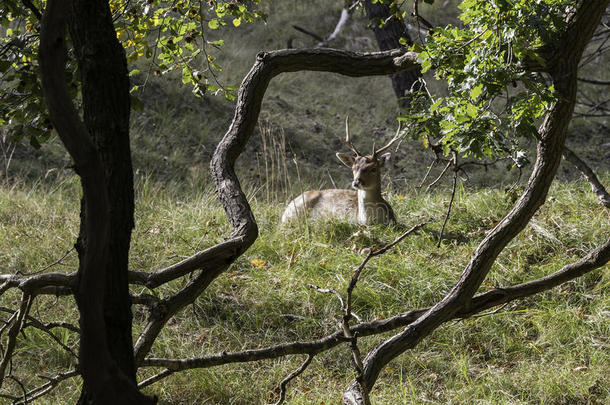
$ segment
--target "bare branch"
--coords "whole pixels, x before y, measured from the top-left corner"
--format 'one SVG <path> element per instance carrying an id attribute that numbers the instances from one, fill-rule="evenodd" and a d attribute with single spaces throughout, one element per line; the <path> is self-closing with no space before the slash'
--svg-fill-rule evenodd
<path id="1" fill-rule="evenodd" d="M 414 0 L 414 4 L 413 9 L 412 16 L 415 17 L 418 22 L 419 23 L 423 24 L 427 29 L 428 33 L 431 34 L 434 32 L 435 27 L 423 17 L 419 14 L 419 0 Z"/>
<path id="2" fill-rule="evenodd" d="M 142 381 L 138 384 L 138 388 L 143 388 L 156 382 L 174 373 L 175 370 L 167 369 L 147 379 Z"/>
<path id="3" fill-rule="evenodd" d="M 318 44 L 318 46 L 324 47 L 337 38 L 339 34 L 343 28 L 349 20 L 351 13 L 352 8 L 343 8 L 339 19 L 333 31 L 322 43 Z"/>
<path id="4" fill-rule="evenodd" d="M 61 373 L 53 377 L 49 377 L 41 375 L 37 377 L 45 379 L 48 381 L 40 386 L 33 389 L 26 394 L 24 400 L 15 402 L 13 405 L 26 405 L 39 398 L 45 395 L 51 391 L 60 383 L 65 380 L 79 375 L 78 371 L 72 370 L 67 372 Z"/>
<path id="5" fill-rule="evenodd" d="M 17 337 L 23 326 L 23 323 L 31 304 L 32 296 L 23 293 L 20 303 L 20 309 L 11 317 L 12 321 L 12 325 L 8 331 L 8 341 L 3 356 L 2 360 L 0 363 L 0 388 L 4 380 L 7 366 L 12 359 L 14 349 L 15 349 L 17 341 Z"/>
<path id="6" fill-rule="evenodd" d="M 28 320 L 23 326 L 23 330 L 30 326 L 40 330 L 44 332 L 52 338 L 57 344 L 71 355 L 76 358 L 78 358 L 77 354 L 69 347 L 62 342 L 60 338 L 59 338 L 51 331 L 49 327 L 38 320 L 28 315 Z M 63 325 L 61 326 L 67 329 L 74 331 L 71 327 L 73 327 L 71 324 L 69 328 Z M 78 328 L 75 328 L 76 332 L 80 332 Z"/>
<path id="7" fill-rule="evenodd" d="M 286 391 L 286 387 L 288 383 L 302 373 L 308 367 L 312 360 L 314 356 L 310 354 L 297 370 L 294 371 L 281 381 L 280 386 L 280 396 L 277 402 L 272 405 L 279 405 L 283 403 L 285 399 Z"/>
<path id="8" fill-rule="evenodd" d="M 447 223 L 450 216 L 451 211 L 455 196 L 457 185 L 458 174 L 458 170 L 454 169 L 452 184 L 452 190 L 450 200 L 448 205 L 447 212 L 440 231 L 437 247 L 440 247 L 445 229 Z"/>
<path id="9" fill-rule="evenodd" d="M 339 292 L 333 289 L 325 289 L 313 284 L 308 284 L 307 286 L 319 292 L 327 294 L 333 294 L 337 297 L 340 302 L 341 307 L 342 309 L 345 307 L 343 298 Z"/>
<path id="10" fill-rule="evenodd" d="M 326 47 L 333 41 L 338 37 L 341 31 L 348 21 L 355 6 L 358 2 L 354 2 L 351 6 L 343 8 L 341 11 L 341 14 L 337 23 L 332 33 L 328 37 L 324 38 L 317 34 L 311 31 L 296 25 L 292 25 L 293 28 L 313 38 L 318 41 L 317 47 Z M 288 48 L 292 48 L 291 43 L 293 38 L 289 39 L 289 44 Z"/>
<path id="11" fill-rule="evenodd" d="M 422 189 L 421 188 L 427 179 L 432 169 L 436 164 L 439 160 L 438 156 L 437 158 L 436 156 L 435 158 L 428 168 L 425 174 L 420 183 L 416 188 L 418 189 Z"/>
<path id="12" fill-rule="evenodd" d="M 33 295 L 37 295 L 44 292 L 48 293 L 54 290 L 60 291 L 65 288 L 68 289 L 72 288 L 74 282 L 76 277 L 76 273 L 67 274 L 57 273 L 49 273 L 32 276 L 22 277 L 15 275 L 0 275 L 0 282 L 4 282 L 0 288 L 0 295 L 9 288 L 17 288 L 24 292 L 27 292 Z"/>
<path id="13" fill-rule="evenodd" d="M 469 306 L 463 306 L 453 315 L 451 319 L 467 318 L 485 310 L 519 299 L 528 297 L 553 288 L 603 266 L 610 260 L 610 238 L 604 243 L 593 250 L 581 259 L 565 266 L 556 272 L 544 277 L 520 284 L 489 290 L 473 297 Z M 155 376 L 154 382 L 177 371 L 199 368 L 208 368 L 221 365 L 264 360 L 299 354 L 315 354 L 328 350 L 346 342 L 343 331 L 338 331 L 332 334 L 316 340 L 308 341 L 298 341 L 262 348 L 229 353 L 225 352 L 205 357 L 186 359 L 147 358 L 142 362 L 141 367 L 163 367 L 167 368 L 161 377 Z M 431 309 L 431 306 L 405 312 L 392 317 L 358 324 L 350 327 L 351 333 L 363 337 L 383 333 L 410 325 Z M 144 386 L 144 380 L 139 386 Z"/>
<path id="14" fill-rule="evenodd" d="M 427 187 L 426 192 L 429 192 L 442 178 L 451 166 L 453 161 L 449 160 L 445 167 L 434 181 L 431 182 Z"/>
<path id="15" fill-rule="evenodd" d="M 80 329 L 76 326 L 67 322 L 50 322 L 50 323 L 43 325 L 48 329 L 59 328 L 63 328 L 71 331 L 76 333 L 80 333 Z"/>
<path id="16" fill-rule="evenodd" d="M 570 149 L 564 146 L 563 155 L 564 159 L 568 161 L 576 167 L 590 184 L 592 191 L 596 194 L 600 201 L 605 207 L 610 208 L 610 194 L 606 190 L 596 175 L 591 168 Z"/>
<path id="17" fill-rule="evenodd" d="M 590 79 L 583 78 L 579 77 L 578 80 L 579 81 L 590 84 L 600 85 L 603 86 L 608 86 L 610 85 L 610 81 L 605 81 Z"/>
<path id="18" fill-rule="evenodd" d="M 20 274 L 24 276 L 29 276 L 39 274 L 47 270 L 52 267 L 62 263 L 65 258 L 73 251 L 74 251 L 74 247 L 73 247 L 69 249 L 59 258 L 59 259 L 37 271 L 30 273 L 19 273 L 19 272 L 16 274 Z"/>
<path id="19" fill-rule="evenodd" d="M 296 30 L 309 36 L 313 38 L 321 43 L 324 42 L 324 38 L 313 32 L 299 26 L 293 25 L 291 26 Z"/>

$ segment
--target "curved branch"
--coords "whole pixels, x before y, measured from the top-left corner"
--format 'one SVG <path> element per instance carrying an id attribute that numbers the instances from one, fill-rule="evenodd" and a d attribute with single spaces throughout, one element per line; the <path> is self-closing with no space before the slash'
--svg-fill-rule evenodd
<path id="1" fill-rule="evenodd" d="M 3 354 L 0 364 L 0 387 L 1 387 L 5 377 L 6 368 L 12 359 L 13 352 L 16 346 L 17 341 L 17 337 L 23 326 L 24 320 L 30 308 L 32 297 L 24 293 L 22 296 L 19 310 L 14 313 L 9 322 L 13 322 L 8 332 L 8 342 Z"/>
<path id="2" fill-rule="evenodd" d="M 398 334 L 380 344 L 371 351 L 365 360 L 365 368 L 362 382 L 356 381 L 347 390 L 344 397 L 344 404 L 367 404 L 366 397 L 371 390 L 381 371 L 391 360 L 405 351 L 414 347 L 423 339 L 461 310 L 469 310 L 472 306 L 472 297 L 483 282 L 496 258 L 504 248 L 527 224 L 537 210 L 544 202 L 549 188 L 559 165 L 569 122 L 575 105 L 578 64 L 586 45 L 593 34 L 606 7 L 610 0 L 596 0 L 583 3 L 559 41 L 554 58 L 547 66 L 557 92 L 557 100 L 541 126 L 537 150 L 537 159 L 526 190 L 513 208 L 506 216 L 482 241 L 453 289 L 438 303 L 422 316 Z"/>
<path id="3" fill-rule="evenodd" d="M 292 380 L 301 374 L 309 365 L 313 359 L 313 355 L 309 355 L 306 359 L 300 366 L 300 367 L 291 373 L 281 381 L 279 387 L 280 391 L 280 395 L 277 402 L 272 405 L 279 405 L 283 403 L 285 399 L 286 391 L 287 384 Z"/>
<path id="4" fill-rule="evenodd" d="M 63 288 L 71 289 L 76 281 L 76 273 L 67 274 L 55 273 L 48 273 L 34 276 L 20 277 L 16 275 L 0 275 L 0 282 L 3 282 L 0 292 L 9 288 L 18 288 L 22 291 L 35 295 L 39 294 L 44 289 L 48 290 L 52 288 L 60 289 Z"/>
<path id="5" fill-rule="evenodd" d="M 211 282 L 252 245 L 258 236 L 258 228 L 252 211 L 234 170 L 235 162 L 242 152 L 256 125 L 264 95 L 271 79 L 281 73 L 307 70 L 331 72 L 354 77 L 389 74 L 417 68 L 417 54 L 403 50 L 368 53 L 359 53 L 343 50 L 317 49 L 283 50 L 259 53 L 253 66 L 241 84 L 232 123 L 216 149 L 211 162 L 211 170 L 217 193 L 233 229 L 227 240 L 163 270 L 148 276 L 144 273 L 131 273 L 132 280 L 152 286 L 180 277 L 196 269 L 201 269 L 201 273 L 174 295 L 160 302 L 152 309 L 149 322 L 135 344 L 135 354 L 136 364 L 141 364 L 160 331 L 171 316 L 195 300 Z"/>
<path id="6" fill-rule="evenodd" d="M 67 379 L 75 377 L 79 375 L 79 372 L 75 370 L 65 372 L 61 373 L 53 377 L 38 376 L 47 380 L 47 382 L 40 386 L 33 389 L 27 393 L 22 401 L 18 401 L 14 402 L 14 405 L 26 405 L 39 398 L 45 395 L 56 387 L 58 384 Z"/>
<path id="7" fill-rule="evenodd" d="M 610 81 L 606 81 L 596 80 L 579 77 L 578 80 L 585 83 L 603 86 L 610 86 Z"/>
<path id="8" fill-rule="evenodd" d="M 590 167 L 570 149 L 568 147 L 564 147 L 563 154 L 564 159 L 566 160 L 576 167 L 590 184 L 592 191 L 596 194 L 600 201 L 605 207 L 610 208 L 610 194 L 606 190 L 596 175 Z"/>
<path id="9" fill-rule="evenodd" d="M 141 367 L 165 367 L 166 369 L 147 384 L 148 380 L 142 382 L 140 386 L 151 384 L 177 371 L 199 368 L 208 368 L 216 366 L 235 363 L 257 361 L 282 357 L 289 355 L 309 354 L 314 355 L 337 346 L 348 341 L 344 336 L 344 331 L 340 330 L 332 334 L 313 341 L 299 341 L 263 348 L 230 353 L 223 352 L 219 354 L 199 358 L 183 359 L 148 358 L 143 361 Z M 462 309 L 454 314 L 452 319 L 466 318 L 493 307 L 506 304 L 514 300 L 528 297 L 553 288 L 601 267 L 610 261 L 610 238 L 605 243 L 599 246 L 581 259 L 565 266 L 556 272 L 546 276 L 527 282 L 511 286 L 491 289 L 472 298 L 471 307 Z M 361 323 L 350 327 L 350 332 L 361 337 L 365 337 L 387 332 L 411 324 L 432 308 L 428 307 L 406 312 L 389 318 Z"/>

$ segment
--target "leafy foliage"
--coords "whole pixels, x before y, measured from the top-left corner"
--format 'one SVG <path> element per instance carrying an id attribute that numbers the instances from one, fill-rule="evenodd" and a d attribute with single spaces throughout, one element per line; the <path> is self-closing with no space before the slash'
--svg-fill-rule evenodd
<path id="1" fill-rule="evenodd" d="M 137 82 L 145 82 L 150 74 L 160 75 L 177 70 L 182 72 L 182 82 L 193 86 L 193 94 L 200 96 L 207 92 L 223 95 L 229 99 L 233 98 L 234 87 L 224 86 L 216 79 L 215 72 L 221 70 L 212 51 L 219 49 L 223 44 L 223 40 L 207 41 L 207 32 L 226 26 L 237 26 L 266 16 L 255 8 L 261 0 L 246 1 L 240 0 L 221 1 L 217 0 L 204 1 L 186 0 L 169 1 L 153 0 L 140 0 L 134 1 L 110 0 L 110 6 L 118 36 L 125 49 L 128 62 L 145 60 L 150 63 L 145 79 Z M 15 141 L 26 139 L 36 148 L 49 137 L 52 127 L 46 111 L 39 78 L 37 54 L 39 35 L 39 15 L 45 4 L 42 0 L 21 3 L 13 0 L 6 0 L 0 14 L 0 123 Z M 68 84 L 74 100 L 78 103 L 78 90 L 80 85 L 75 62 L 72 58 L 66 67 Z M 132 69 L 130 77 L 142 72 L 138 69 Z M 137 90 L 139 86 L 135 84 L 131 90 Z M 23 5 L 29 3 L 29 8 Z"/>
<path id="2" fill-rule="evenodd" d="M 222 85 L 216 78 L 215 72 L 222 70 L 211 51 L 219 49 L 223 44 L 223 40 L 208 40 L 208 32 L 227 26 L 239 27 L 243 22 L 252 22 L 259 18 L 266 18 L 265 14 L 255 9 L 260 0 L 248 1 L 224 1 L 212 0 L 207 2 L 191 0 L 172 1 L 150 0 L 141 0 L 129 3 L 126 7 L 119 0 L 110 2 L 112 11 L 118 15 L 115 24 L 119 38 L 126 50 L 128 62 L 135 62 L 143 57 L 150 62 L 147 77 L 151 74 L 160 75 L 179 69 L 182 73 L 182 83 L 193 85 L 193 93 L 198 97 L 207 92 L 221 94 L 230 99 L 234 99 L 234 87 Z M 133 69 L 131 75 L 141 74 L 139 69 Z"/>
<path id="3" fill-rule="evenodd" d="M 423 72 L 434 69 L 435 78 L 446 81 L 448 93 L 445 97 L 436 98 L 425 92 L 421 92 L 402 119 L 407 123 L 406 128 L 412 137 L 422 137 L 426 143 L 438 139 L 446 154 L 452 149 L 464 155 L 480 158 L 512 154 L 517 165 L 517 155 L 523 156 L 518 145 L 519 138 L 537 136 L 536 124 L 555 100 L 552 86 L 548 86 L 543 75 L 526 71 L 520 62 L 526 57 L 541 59 L 536 50 L 544 46 L 551 46 L 565 26 L 567 14 L 574 2 L 570 0 L 543 0 L 537 1 L 515 0 L 465 0 L 461 4 L 463 27 L 450 26 L 436 29 L 424 46 L 414 45 L 413 50 L 418 51 Z"/>
<path id="4" fill-rule="evenodd" d="M 42 95 L 42 91 L 38 75 L 38 65 L 37 54 L 39 31 L 38 19 L 35 14 L 16 1 L 8 0 L 0 12 L 0 126 L 4 126 L 13 140 L 28 139 L 31 145 L 37 147 L 49 137 L 52 126 L 47 114 Z M 68 67 L 69 75 L 73 75 L 74 71 L 73 67 Z"/>

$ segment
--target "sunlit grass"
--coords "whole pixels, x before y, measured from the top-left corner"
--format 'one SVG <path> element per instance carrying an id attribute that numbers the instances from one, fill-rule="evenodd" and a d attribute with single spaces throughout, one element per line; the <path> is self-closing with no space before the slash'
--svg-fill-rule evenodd
<path id="1" fill-rule="evenodd" d="M 427 194 L 414 191 L 389 196 L 401 224 L 394 227 L 362 227 L 337 221 L 279 224 L 283 204 L 269 203 L 250 193 L 261 234 L 255 244 L 193 304 L 172 318 L 151 351 L 155 357 L 187 358 L 320 337 L 337 329 L 341 314 L 337 297 L 312 290 L 307 284 L 344 291 L 366 248 L 383 246 L 413 225 L 433 217 L 434 222 L 367 266 L 354 293 L 354 310 L 364 321 L 435 303 L 450 289 L 485 233 L 507 213 L 513 201 L 502 191 L 486 189 L 459 193 L 440 248 L 436 246 L 449 195 L 444 190 Z M 610 397 L 608 323 L 610 275 L 608 266 L 540 295 L 510 304 L 495 314 L 445 324 L 416 348 L 388 364 L 372 394 L 377 404 L 450 403 L 605 403 Z M 610 215 L 582 183 L 558 183 L 552 189 L 550 198 L 523 232 L 502 253 L 481 290 L 521 282 L 553 272 L 575 260 L 608 237 Z M 222 209 L 211 189 L 201 189 L 185 194 L 145 178 L 137 184 L 136 228 L 133 234 L 130 265 L 133 270 L 155 271 L 223 240 L 230 230 Z M 71 179 L 52 189 L 40 185 L 3 188 L 0 197 L 0 257 L 4 273 L 36 271 L 53 263 L 72 247 L 78 231 L 78 181 Z M 178 373 L 146 390 L 159 395 L 163 403 L 272 403 L 279 381 L 303 362 L 303 355 L 281 359 Z M 346 347 L 340 347 L 316 357 L 307 371 L 290 385 L 288 404 L 339 403 L 342 390 L 354 376 Z M 76 360 L 52 343 L 48 335 L 32 330 L 20 339 L 13 366 L 26 384 L 41 383 L 36 375 L 49 375 L 76 364 Z M 71 299 L 49 297 L 36 300 L 35 313 L 45 320 L 76 320 L 78 316 Z M 77 379 L 64 383 L 42 403 L 74 402 L 79 390 Z M 77 265 L 74 251 L 61 262 L 45 271 L 73 271 Z M 165 297 L 186 281 L 178 280 L 153 293 Z M 363 352 L 373 347 L 382 337 L 360 339 Z M 135 334 L 143 327 L 142 312 L 135 307 Z M 2 306 L 10 306 L 19 295 L 10 293 L 2 298 Z M 74 346 L 77 337 L 67 332 L 60 336 L 63 342 Z M 155 370 L 142 370 L 141 377 L 149 376 Z"/>

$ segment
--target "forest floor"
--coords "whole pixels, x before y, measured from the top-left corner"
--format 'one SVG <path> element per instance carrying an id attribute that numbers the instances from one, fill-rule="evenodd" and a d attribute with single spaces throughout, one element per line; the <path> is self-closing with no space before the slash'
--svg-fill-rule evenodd
<path id="1" fill-rule="evenodd" d="M 483 236 L 510 210 L 528 176 L 527 167 L 520 178 L 516 170 L 506 171 L 506 164 L 469 172 L 468 182 L 459 184 L 451 215 L 439 247 L 439 234 L 450 197 L 446 179 L 430 192 L 417 188 L 433 157 L 418 138 L 400 142 L 382 182 L 401 225 L 363 227 L 339 221 L 306 222 L 281 227 L 278 222 L 286 202 L 304 188 L 348 187 L 350 175 L 333 154 L 347 150 L 342 141 L 345 116 L 349 115 L 355 144 L 363 151 L 392 137 L 396 129 L 397 104 L 388 77 L 356 79 L 311 72 L 282 75 L 270 84 L 261 112 L 259 124 L 237 164 L 237 172 L 248 193 L 261 232 L 258 241 L 193 304 L 169 321 L 150 355 L 157 357 L 187 358 L 322 337 L 337 330 L 342 312 L 337 297 L 311 289 L 309 284 L 344 292 L 354 269 L 362 262 L 366 248 L 383 246 L 412 226 L 430 218 L 433 222 L 368 264 L 354 293 L 354 311 L 364 322 L 435 303 L 451 288 Z M 373 392 L 374 404 L 610 404 L 610 269 L 609 265 L 543 294 L 511 303 L 484 316 L 450 322 L 387 366 Z M 146 86 L 132 94 L 142 102 L 132 111 L 131 132 L 137 203 L 130 264 L 132 270 L 155 271 L 223 240 L 231 230 L 211 184 L 208 166 L 215 147 L 229 126 L 235 104 L 210 95 L 196 100 L 176 75 L 150 78 Z M 65 150 L 54 137 L 39 150 L 0 142 L 0 273 L 73 272 L 78 266 L 73 246 L 77 237 L 80 187 Z M 502 252 L 481 290 L 510 285 L 546 275 L 578 259 L 609 237 L 610 211 L 602 207 L 575 170 L 563 162 L 547 201 L 524 231 Z M 296 47 L 310 47 L 316 42 L 292 29 L 295 24 L 321 34 L 333 31 L 343 2 L 279 0 L 268 2 L 268 23 L 245 24 L 235 29 L 210 34 L 209 40 L 226 40 L 217 62 L 224 67 L 218 78 L 223 83 L 237 87 L 261 49 L 283 49 L 290 38 Z M 279 382 L 303 362 L 303 355 L 178 373 L 145 389 L 166 404 L 262 404 L 276 401 Z M 347 346 L 317 356 L 305 373 L 290 384 L 287 404 L 335 404 L 354 375 Z M 20 336 L 12 367 L 24 384 L 33 385 L 74 366 L 77 360 L 37 329 Z M 607 119 L 573 119 L 567 144 L 600 173 L 605 185 L 610 185 L 610 148 Z M 333 46 L 358 51 L 376 51 L 376 45 L 363 15 L 355 14 Z M 32 311 L 45 321 L 78 320 L 78 313 L 70 297 L 37 298 Z M 75 403 L 79 393 L 79 381 L 71 378 L 37 404 Z M 434 24 L 455 23 L 455 3 L 437 13 L 422 3 L 422 12 Z M 607 61 L 598 61 L 583 68 L 582 77 L 607 80 Z M 58 329 L 58 339 L 76 353 L 77 334 Z M 391 334 L 359 340 L 363 353 Z M 141 308 L 134 306 L 134 334 L 140 331 L 145 321 Z M 182 286 L 184 279 L 152 292 L 161 297 Z M 19 297 L 6 293 L 0 301 L 0 307 L 10 306 Z M 429 87 L 442 95 L 443 86 L 427 74 Z M 141 380 L 161 370 L 144 369 L 138 374 Z M 428 182 L 440 173 L 442 166 L 432 169 Z M 580 86 L 589 98 L 596 89 Z M 133 83 L 142 84 L 145 78 L 135 75 Z M 525 140 L 525 147 L 533 150 L 533 140 Z"/>
<path id="2" fill-rule="evenodd" d="M 363 227 L 339 221 L 321 221 L 279 226 L 283 204 L 266 198 L 264 188 L 248 192 L 260 229 L 260 238 L 231 268 L 217 279 L 195 303 L 170 320 L 151 352 L 154 357 L 187 358 L 322 337 L 337 330 L 341 315 L 338 298 L 309 288 L 311 284 L 344 292 L 353 271 L 363 259 L 367 248 L 382 247 L 413 225 L 432 218 L 433 222 L 368 264 L 354 293 L 354 311 L 364 322 L 435 303 L 450 289 L 483 236 L 511 207 L 516 195 L 500 189 L 468 190 L 460 188 L 440 247 L 436 246 L 450 194 L 445 189 L 428 193 L 414 189 L 389 195 L 400 225 Z M 388 364 L 372 395 L 375 404 L 526 404 L 602 404 L 610 402 L 610 266 L 605 267 L 543 294 L 513 302 L 486 315 L 447 323 L 417 347 Z M 525 230 L 503 251 L 480 290 L 519 283 L 548 274 L 575 260 L 606 239 L 610 223 L 610 211 L 600 206 L 585 182 L 556 182 L 546 203 Z M 0 260 L 2 273 L 45 271 L 74 272 L 78 263 L 72 247 L 78 232 L 78 178 L 69 176 L 52 186 L 42 183 L 0 187 Z M 212 189 L 200 189 L 185 193 L 149 179 L 137 183 L 136 227 L 133 236 L 130 269 L 152 272 L 224 239 L 230 229 Z M 282 359 L 180 372 L 146 389 L 159 396 L 163 404 L 261 404 L 275 401 L 280 380 L 299 366 L 303 356 L 293 356 Z M 304 374 L 289 385 L 287 404 L 338 404 L 342 391 L 354 376 L 346 345 L 317 356 Z M 40 375 L 50 376 L 75 365 L 76 359 L 51 341 L 47 334 L 31 329 L 20 338 L 12 367 L 25 384 L 41 383 Z M 32 311 L 46 322 L 79 318 L 72 298 L 51 297 L 37 299 Z M 66 381 L 39 403 L 74 403 L 78 395 L 78 379 Z M 77 334 L 58 331 L 60 340 L 76 352 Z M 185 283 L 183 279 L 151 292 L 161 297 Z M 364 352 L 388 335 L 359 339 Z M 142 311 L 134 305 L 134 334 L 143 327 Z M 161 370 L 143 369 L 138 376 L 142 379 Z M 8 306 L 16 296 L 4 295 L 1 305 Z"/>

